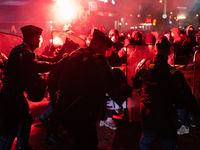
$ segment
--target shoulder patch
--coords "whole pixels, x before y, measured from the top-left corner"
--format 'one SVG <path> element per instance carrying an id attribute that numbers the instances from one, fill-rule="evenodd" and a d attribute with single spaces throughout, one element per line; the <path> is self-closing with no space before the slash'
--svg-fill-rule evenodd
<path id="1" fill-rule="evenodd" d="M 156 64 L 150 64 L 149 67 L 150 69 L 154 69 L 155 65 Z"/>
<path id="2" fill-rule="evenodd" d="M 170 70 L 170 73 L 173 75 L 175 72 L 179 71 L 178 68 L 174 68 Z"/>

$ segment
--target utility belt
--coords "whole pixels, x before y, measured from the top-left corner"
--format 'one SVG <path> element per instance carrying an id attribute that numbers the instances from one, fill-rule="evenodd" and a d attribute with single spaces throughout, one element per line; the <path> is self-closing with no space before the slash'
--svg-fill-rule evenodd
<path id="1" fill-rule="evenodd" d="M 175 111 L 175 108 L 173 104 L 164 105 L 160 105 L 151 103 L 146 102 L 148 101 L 142 100 L 141 103 L 143 103 L 147 109 L 148 108 L 150 110 L 156 110 L 162 112 L 170 112 L 168 113 L 173 112 Z"/>

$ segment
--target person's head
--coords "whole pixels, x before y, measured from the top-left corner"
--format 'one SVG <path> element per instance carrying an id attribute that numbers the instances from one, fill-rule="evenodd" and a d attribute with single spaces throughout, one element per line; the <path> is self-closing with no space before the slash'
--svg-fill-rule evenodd
<path id="1" fill-rule="evenodd" d="M 191 25 L 189 25 L 186 30 L 186 35 L 192 37 L 190 36 L 194 36 L 195 35 L 195 31 L 193 26 Z"/>
<path id="2" fill-rule="evenodd" d="M 174 38 L 178 37 L 179 35 L 180 37 L 180 29 L 176 27 L 177 28 L 173 28 L 169 30 L 171 31 L 171 36 Z"/>
<path id="3" fill-rule="evenodd" d="M 146 36 L 145 42 L 148 46 L 149 51 L 152 51 L 152 53 L 155 45 L 156 40 L 155 36 L 151 33 L 148 33 Z"/>
<path id="4" fill-rule="evenodd" d="M 162 55 L 167 56 L 171 54 L 171 50 L 170 49 L 171 45 L 168 39 L 166 38 L 168 37 L 166 37 L 162 35 L 162 36 L 159 37 L 156 42 L 155 50 L 155 54 L 158 55 Z"/>
<path id="5" fill-rule="evenodd" d="M 155 36 L 151 33 L 148 33 L 146 36 L 145 43 L 148 45 L 155 45 L 156 40 Z"/>
<path id="6" fill-rule="evenodd" d="M 41 39 L 41 35 L 43 30 L 40 28 L 32 25 L 28 25 L 23 27 L 22 26 L 21 31 L 23 35 L 23 41 L 27 42 L 33 45 L 34 48 L 38 48 L 40 45 Z"/>
<path id="7" fill-rule="evenodd" d="M 132 34 L 132 39 L 134 39 L 134 41 L 138 42 L 142 41 L 142 34 L 138 31 L 134 31 Z"/>
<path id="8" fill-rule="evenodd" d="M 125 40 L 125 33 L 122 31 L 120 31 L 119 34 L 119 40 L 120 42 L 124 42 Z"/>
<path id="9" fill-rule="evenodd" d="M 93 34 L 95 29 L 100 31 L 104 33 L 106 36 L 106 33 L 104 29 L 105 28 L 99 27 L 93 27 L 92 29 L 88 31 L 88 34 L 86 42 L 87 45 L 90 45 L 91 39 L 93 38 Z"/>
<path id="10" fill-rule="evenodd" d="M 197 34 L 200 35 L 200 30 L 199 31 L 198 29 Z"/>
<path id="11" fill-rule="evenodd" d="M 114 43 L 102 32 L 100 30 L 94 29 L 93 35 L 89 47 L 91 47 L 96 53 L 100 53 L 104 55 L 105 55 L 105 53 L 108 49 L 114 45 Z"/>
<path id="12" fill-rule="evenodd" d="M 108 36 L 115 44 L 117 42 L 119 38 L 119 34 L 118 30 L 114 29 L 111 29 L 108 35 Z"/>

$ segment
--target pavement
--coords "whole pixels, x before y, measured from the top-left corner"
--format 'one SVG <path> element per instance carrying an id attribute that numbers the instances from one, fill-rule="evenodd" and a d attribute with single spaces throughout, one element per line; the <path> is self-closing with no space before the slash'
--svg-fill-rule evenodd
<path id="1" fill-rule="evenodd" d="M 131 122 L 124 118 L 122 119 L 114 119 L 116 124 L 118 128 L 117 130 L 112 130 L 109 128 L 104 126 L 102 127 L 99 126 L 99 122 L 96 123 L 99 142 L 98 148 L 101 150 L 139 150 L 139 141 L 142 130 L 140 121 Z M 59 134 L 64 143 L 60 146 L 56 146 L 45 144 L 45 140 L 47 128 L 47 126 L 46 126 L 40 122 L 36 122 L 36 118 L 47 108 L 48 102 L 47 98 L 40 102 L 29 102 L 30 108 L 34 121 L 33 125 L 32 125 L 30 137 L 29 142 L 32 147 L 36 147 L 40 150 L 73 150 L 73 141 L 69 136 L 66 130 L 65 130 L 60 126 L 58 134 Z M 179 146 L 178 150 L 200 150 L 200 122 L 199 119 L 196 125 L 198 125 L 194 128 L 190 126 L 190 133 L 186 135 L 181 135 L 178 140 L 179 142 Z M 155 137 L 152 142 L 151 150 L 161 150 L 162 148 L 162 143 L 158 135 L 155 135 Z M 15 150 L 16 140 L 15 138 L 15 141 L 11 150 Z M 177 130 L 180 126 L 180 123 L 176 120 Z"/>

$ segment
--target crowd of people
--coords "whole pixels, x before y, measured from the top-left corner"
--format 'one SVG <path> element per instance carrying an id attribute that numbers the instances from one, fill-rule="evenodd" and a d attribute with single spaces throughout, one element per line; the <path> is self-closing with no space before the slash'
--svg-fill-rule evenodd
<path id="1" fill-rule="evenodd" d="M 140 149 L 145 150 L 149 149 L 155 132 L 159 133 L 165 150 L 175 150 L 178 146 L 178 135 L 189 134 L 188 117 L 192 118 L 192 126 L 200 113 L 197 101 L 192 93 L 191 89 L 184 76 L 174 65 L 182 65 L 185 67 L 189 64 L 194 64 L 194 58 L 200 44 L 199 32 L 196 32 L 192 24 L 184 31 L 174 27 L 167 32 L 159 32 L 153 31 L 149 32 L 135 31 L 128 32 L 127 37 L 125 32 L 120 32 L 116 29 L 112 29 L 107 33 L 104 27 L 95 27 L 91 29 L 87 35 L 73 35 L 73 39 L 66 37 L 65 43 L 57 48 L 53 45 L 44 48 L 43 54 L 39 55 L 35 53 L 35 49 L 39 47 L 41 36 L 43 30 L 37 26 L 29 25 L 21 28 L 23 36 L 23 43 L 17 46 L 12 49 L 8 58 L 1 53 L 1 69 L 3 73 L 2 86 L 0 96 L 0 150 L 10 150 L 13 144 L 14 138 L 17 137 L 16 150 L 29 150 L 33 149 L 28 143 L 32 121 L 27 100 L 38 102 L 42 100 L 48 91 L 50 102 L 46 111 L 36 119 L 48 125 L 45 142 L 48 144 L 61 145 L 62 141 L 57 133 L 60 125 L 66 130 L 74 142 L 74 148 L 78 150 L 96 150 L 98 145 L 97 131 L 95 123 L 99 120 L 99 126 L 106 126 L 113 130 L 117 129 L 113 117 L 115 113 L 122 109 L 126 109 L 126 99 L 134 97 L 133 92 L 135 89 L 141 98 L 140 103 L 140 110 L 142 126 L 143 130 L 140 141 Z M 177 130 L 174 121 L 177 111 L 181 122 L 181 128 Z M 85 47 L 79 46 L 80 37 L 84 37 Z M 27 98 L 23 93 L 27 92 Z"/>

